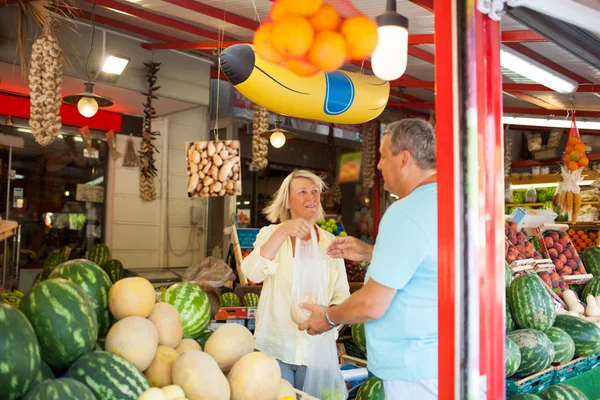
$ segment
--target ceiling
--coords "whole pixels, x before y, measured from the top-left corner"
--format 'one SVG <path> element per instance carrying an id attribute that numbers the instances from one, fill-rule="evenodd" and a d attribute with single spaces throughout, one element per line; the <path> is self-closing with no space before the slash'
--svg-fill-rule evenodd
<path id="1" fill-rule="evenodd" d="M 208 50 L 185 50 L 211 57 L 210 47 L 214 48 L 221 32 L 224 41 L 251 40 L 255 29 L 266 16 L 273 2 L 268 0 L 80 0 L 78 18 L 83 21 L 90 21 L 92 5 L 95 1 L 95 14 L 98 25 L 157 43 L 206 42 L 202 45 Z M 527 87 L 522 85 L 535 83 L 507 70 L 502 71 L 505 85 L 504 100 L 505 112 L 515 114 L 566 115 L 566 109 L 577 109 L 582 117 L 600 118 L 600 92 L 600 87 L 591 88 L 593 84 L 600 85 L 600 70 L 590 65 L 553 43 L 549 42 L 506 14 L 501 21 L 504 45 L 530 57 L 565 75 L 580 82 L 580 89 L 574 96 L 561 94 L 537 85 Z M 433 0 L 400 0 L 398 4 L 398 12 L 409 18 L 409 34 L 414 35 L 423 35 L 418 43 L 410 46 L 407 72 L 394 86 L 391 96 L 394 107 L 400 106 L 407 112 L 428 113 L 434 100 L 433 84 L 434 78 L 434 54 L 433 37 L 434 29 Z M 385 7 L 386 0 L 353 0 L 354 6 L 369 16 L 374 17 L 382 13 Z M 350 0 L 328 0 L 340 9 L 346 9 Z M 354 65 L 345 65 L 346 69 L 359 70 L 361 62 Z M 404 87 L 404 94 L 400 94 L 400 87 Z M 367 62 L 363 65 L 367 68 L 371 65 Z M 3 0 L 10 3 L 17 0 Z M 212 73 L 217 76 L 217 70 Z"/>

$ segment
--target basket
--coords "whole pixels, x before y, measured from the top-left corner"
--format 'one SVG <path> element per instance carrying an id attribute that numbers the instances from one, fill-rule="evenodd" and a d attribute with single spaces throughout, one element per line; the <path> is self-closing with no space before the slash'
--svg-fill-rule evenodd
<path id="1" fill-rule="evenodd" d="M 585 372 L 589 371 L 596 368 L 600 366 L 600 352 L 595 354 L 584 359 L 585 362 L 584 371 Z"/>
<path id="2" fill-rule="evenodd" d="M 517 394 L 534 394 L 541 393 L 553 384 L 555 373 L 555 367 L 551 367 L 547 369 L 525 378 L 519 380 L 510 378 L 506 380 L 506 393 L 507 397 Z"/>
<path id="3" fill-rule="evenodd" d="M 557 384 L 579 375 L 586 371 L 586 358 L 581 357 L 573 360 L 567 363 L 561 365 L 555 366 L 555 375 L 552 384 Z"/>

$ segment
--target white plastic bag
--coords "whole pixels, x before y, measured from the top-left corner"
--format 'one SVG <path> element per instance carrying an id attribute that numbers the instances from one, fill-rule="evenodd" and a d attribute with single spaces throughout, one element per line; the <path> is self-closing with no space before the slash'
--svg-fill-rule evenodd
<path id="1" fill-rule="evenodd" d="M 347 389 L 338 362 L 338 358 L 336 345 L 337 331 L 334 328 L 320 335 L 312 336 L 311 341 L 310 356 L 308 361 L 305 381 L 303 391 L 313 396 L 322 400 L 346 400 L 348 397 Z"/>

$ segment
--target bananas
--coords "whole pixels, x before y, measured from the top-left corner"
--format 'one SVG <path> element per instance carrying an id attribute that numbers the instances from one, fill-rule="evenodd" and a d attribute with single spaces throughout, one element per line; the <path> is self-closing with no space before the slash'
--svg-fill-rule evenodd
<path id="1" fill-rule="evenodd" d="M 9 291 L 0 295 L 0 300 L 5 303 L 13 306 L 17 308 L 18 308 L 24 295 L 24 293 L 18 290 L 14 290 L 16 291 Z"/>

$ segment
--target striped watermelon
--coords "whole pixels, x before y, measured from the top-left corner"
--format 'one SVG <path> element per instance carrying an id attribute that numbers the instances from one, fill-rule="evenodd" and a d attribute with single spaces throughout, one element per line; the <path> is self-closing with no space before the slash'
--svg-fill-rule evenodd
<path id="1" fill-rule="evenodd" d="M 518 327 L 524 329 L 534 329 L 544 331 L 552 326 L 556 316 L 556 312 L 553 300 L 545 285 L 541 279 L 537 274 L 528 274 L 514 279 L 508 289 L 508 300 L 512 315 Z"/>
<path id="2" fill-rule="evenodd" d="M 566 384 L 557 384 L 550 387 L 543 392 L 541 396 L 545 400 L 588 400 L 588 397 L 577 388 L 573 386 Z"/>
<path id="3" fill-rule="evenodd" d="M 563 330 L 559 328 L 555 327 L 550 327 L 545 333 L 553 344 L 555 351 L 555 356 L 552 362 L 557 362 L 561 364 L 566 363 L 572 360 L 574 356 L 575 352 L 575 344 L 572 338 Z"/>
<path id="4" fill-rule="evenodd" d="M 125 273 L 123 265 L 120 261 L 116 260 L 109 260 L 104 266 L 103 268 L 109 276 L 112 282 L 115 283 L 119 280 L 124 278 Z"/>
<path id="5" fill-rule="evenodd" d="M 95 351 L 86 354 L 77 360 L 70 368 L 67 373 L 67 377 L 75 379 L 83 383 L 91 389 L 98 399 L 107 400 L 136 400 L 140 394 L 149 388 L 148 382 L 143 374 L 139 371 L 131 364 L 124 359 L 112 353 L 101 351 Z"/>
<path id="6" fill-rule="evenodd" d="M 76 259 L 64 263 L 55 268 L 49 278 L 60 278 L 65 279 L 74 283 L 81 287 L 91 300 L 95 310 L 98 323 L 98 336 L 105 336 L 109 328 L 109 320 L 108 293 L 112 285 L 111 281 L 105 271 L 93 262 L 83 259 Z"/>
<path id="7" fill-rule="evenodd" d="M 600 351 L 600 328 L 594 324 L 579 318 L 566 315 L 561 315 L 557 317 L 554 326 L 563 330 L 571 337 L 575 345 L 575 357 L 588 357 Z"/>
<path id="8" fill-rule="evenodd" d="M 40 367 L 36 380 L 36 384 L 42 382 L 46 380 L 50 380 L 55 378 L 55 374 L 54 373 L 46 363 L 42 360 L 41 359 Z"/>
<path id="9" fill-rule="evenodd" d="M 32 286 L 34 286 L 41 282 L 45 279 L 43 275 L 45 273 L 42 271 L 35 276 L 34 281 Z"/>
<path id="10" fill-rule="evenodd" d="M 44 263 L 43 268 L 43 279 L 47 279 L 54 268 L 66 261 L 66 258 L 61 254 L 63 253 L 55 252 L 48 255 Z"/>
<path id="11" fill-rule="evenodd" d="M 576 293 L 578 298 L 581 299 L 582 297 L 581 298 L 583 287 L 585 285 L 577 284 L 571 284 L 573 285 L 569 285 L 569 289 L 570 289 Z"/>
<path id="12" fill-rule="evenodd" d="M 531 329 L 522 329 L 508 333 L 507 337 L 514 341 L 519 348 L 521 355 L 521 363 L 517 371 L 513 376 L 520 377 L 526 377 L 541 371 L 549 367 L 554 357 L 554 351 L 553 344 L 543 332 Z"/>
<path id="13" fill-rule="evenodd" d="M 78 285 L 63 279 L 49 279 L 33 287 L 31 291 L 25 295 L 21 303 L 20 308 L 27 317 L 31 323 L 40 343 L 42 359 L 51 367 L 60 369 L 68 367 L 73 361 L 94 348 L 98 332 L 98 325 L 94 308 L 89 298 Z"/>
<path id="14" fill-rule="evenodd" d="M 536 395 L 532 394 L 517 394 L 510 397 L 509 400 L 542 400 L 542 398 Z"/>
<path id="15" fill-rule="evenodd" d="M 367 344 L 365 328 L 364 323 L 359 323 L 357 324 L 353 324 L 351 329 L 352 333 L 352 337 L 353 341 L 356 345 L 362 352 L 366 352 L 366 348 Z"/>
<path id="16" fill-rule="evenodd" d="M 91 247 L 88 253 L 87 259 L 95 263 L 101 267 L 103 267 L 109 259 L 110 253 L 109 248 L 104 244 L 96 244 Z"/>
<path id="17" fill-rule="evenodd" d="M 248 293 L 242 298 L 242 302 L 245 307 L 249 307 L 254 308 L 258 306 L 259 301 L 259 297 L 257 294 L 253 293 Z"/>
<path id="18" fill-rule="evenodd" d="M 360 388 L 355 399 L 358 400 L 385 400 L 385 395 L 383 383 L 382 379 L 372 376 L 367 379 L 363 383 Z"/>
<path id="19" fill-rule="evenodd" d="M 593 296 L 600 295 L 600 276 L 597 276 L 588 281 L 585 285 L 583 289 L 581 294 L 580 299 L 587 299 L 587 294 L 592 294 Z"/>
<path id="20" fill-rule="evenodd" d="M 0 399 L 17 399 L 24 395 L 35 383 L 40 367 L 40 351 L 37 337 L 30 323 L 22 312 L 11 306 L 0 302 Z"/>
<path id="21" fill-rule="evenodd" d="M 194 338 L 200 335 L 207 326 L 209 322 L 211 313 L 210 304 L 207 294 L 198 286 L 192 283 L 179 283 L 170 287 L 161 294 L 160 301 L 168 303 L 174 306 L 180 314 L 182 320 L 184 331 L 184 337 L 189 338 Z"/>
<path id="22" fill-rule="evenodd" d="M 505 261 L 504 263 L 505 271 L 505 286 L 507 289 L 510 285 L 512 281 L 512 271 L 509 264 Z"/>
<path id="23" fill-rule="evenodd" d="M 521 356 L 519 348 L 514 341 L 507 337 L 505 340 L 505 373 L 507 377 L 509 377 L 516 373 L 521 363 Z"/>
<path id="24" fill-rule="evenodd" d="M 600 277 L 600 247 L 594 246 L 593 247 L 589 247 L 584 250 L 581 256 L 582 261 L 587 271 L 596 277 Z"/>
<path id="25" fill-rule="evenodd" d="M 221 307 L 240 307 L 241 303 L 239 298 L 236 294 L 232 292 L 227 292 L 229 293 L 225 293 L 220 296 L 220 301 Z"/>
<path id="26" fill-rule="evenodd" d="M 37 385 L 22 399 L 24 400 L 96 400 L 95 394 L 84 384 L 76 380 L 68 378 L 63 378 L 44 382 Z"/>
<path id="27" fill-rule="evenodd" d="M 515 330 L 517 329 L 516 324 L 512 316 L 508 303 L 506 303 L 505 308 L 505 318 L 506 332 L 510 332 Z"/>
<path id="28" fill-rule="evenodd" d="M 202 348 L 203 350 L 204 348 L 206 343 L 210 337 L 214 332 L 208 329 L 207 329 L 203 332 L 197 337 L 195 339 L 200 345 Z"/>

